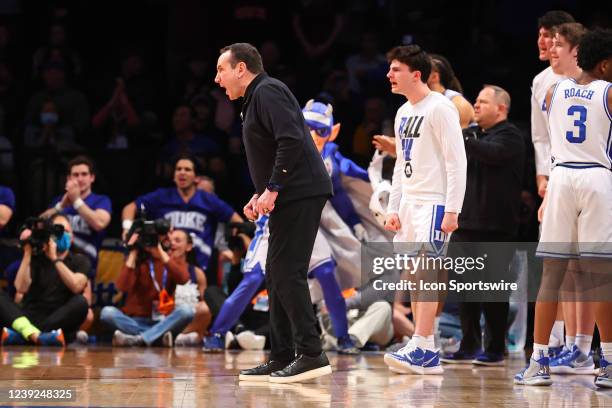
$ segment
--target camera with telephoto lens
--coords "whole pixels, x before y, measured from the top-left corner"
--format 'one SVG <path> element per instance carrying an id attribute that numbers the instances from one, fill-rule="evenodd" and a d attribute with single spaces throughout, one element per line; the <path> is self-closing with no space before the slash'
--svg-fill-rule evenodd
<path id="1" fill-rule="evenodd" d="M 170 221 L 163 218 L 161 218 L 154 220 L 148 220 L 144 217 L 135 220 L 127 234 L 126 242 L 128 242 L 134 233 L 138 233 L 138 238 L 134 245 L 137 249 L 142 249 L 154 247 L 158 245 L 160 235 L 166 235 L 169 231 L 171 226 Z"/>
<path id="2" fill-rule="evenodd" d="M 228 244 L 228 248 L 233 251 L 246 251 L 247 249 L 242 238 L 237 235 L 244 234 L 253 238 L 256 228 L 255 224 L 251 222 L 246 222 L 236 223 L 232 222 L 227 224 L 225 232 L 225 237 Z"/>
<path id="3" fill-rule="evenodd" d="M 20 240 L 20 244 L 22 247 L 26 244 L 30 244 L 33 255 L 39 255 L 43 253 L 44 244 L 47 244 L 50 238 L 60 238 L 64 232 L 64 225 L 54 224 L 48 219 L 33 217 L 29 217 L 19 231 L 19 236 L 26 229 L 31 230 L 31 235 L 24 240 Z"/>

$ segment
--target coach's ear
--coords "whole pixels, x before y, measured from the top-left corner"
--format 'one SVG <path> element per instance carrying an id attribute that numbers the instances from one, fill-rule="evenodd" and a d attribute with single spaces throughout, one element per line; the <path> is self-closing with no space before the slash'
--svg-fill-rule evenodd
<path id="1" fill-rule="evenodd" d="M 340 123 L 336 123 L 332 128 L 331 134 L 328 140 L 328 142 L 333 142 L 337 137 L 339 133 L 341 125 Z"/>

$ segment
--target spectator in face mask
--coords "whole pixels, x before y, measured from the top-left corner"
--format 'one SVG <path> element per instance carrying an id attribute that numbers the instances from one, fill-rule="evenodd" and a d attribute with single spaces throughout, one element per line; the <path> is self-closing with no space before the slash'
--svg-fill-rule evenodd
<path id="1" fill-rule="evenodd" d="M 73 238 L 70 223 L 64 215 L 57 214 L 48 221 L 37 223 L 39 229 L 29 226 L 22 231 L 19 237 L 23 247 L 23 256 L 15 280 L 16 291 L 23 294 L 23 300 L 19 306 L 11 302 L 6 295 L 0 297 L 0 324 L 3 328 L 0 337 L 1 345 L 14 345 L 30 343 L 43 345 L 62 346 L 73 339 L 78 327 L 87 315 L 88 305 L 82 293 L 87 284 L 87 273 L 90 268 L 90 262 L 84 255 L 72 254 L 70 250 Z M 57 226 L 64 228 L 60 236 L 53 234 L 41 247 L 32 244 L 32 237 L 42 228 L 49 229 Z"/>
<path id="2" fill-rule="evenodd" d="M 61 121 L 57 106 L 53 100 L 49 99 L 43 103 L 39 116 L 38 121 L 35 125 L 27 126 L 25 134 L 25 148 L 39 148 L 43 147 L 47 148 L 53 146 L 59 149 L 70 146 L 74 141 L 74 133 L 72 128 Z"/>

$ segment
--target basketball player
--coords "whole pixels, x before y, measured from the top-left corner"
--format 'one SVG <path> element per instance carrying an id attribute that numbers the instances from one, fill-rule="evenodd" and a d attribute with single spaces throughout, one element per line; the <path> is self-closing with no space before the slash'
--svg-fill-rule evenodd
<path id="1" fill-rule="evenodd" d="M 565 23 L 574 22 L 574 18 L 567 12 L 559 10 L 552 10 L 547 12 L 538 19 L 538 32 L 537 43 L 540 60 L 550 62 L 548 67 L 535 76 L 532 83 L 531 108 L 531 134 L 534 147 L 536 166 L 536 182 L 539 196 L 544 198 L 550 167 L 550 139 L 548 133 L 545 100 L 547 90 L 556 83 L 565 78 L 562 71 L 553 69 L 550 54 L 553 41 L 553 27 Z M 564 350 L 564 322 L 562 303 L 560 304 L 556 320 L 549 341 L 549 356 L 556 359 Z M 569 313 L 565 318 L 568 322 L 568 334 L 575 336 L 575 315 Z M 574 340 L 569 336 L 568 342 Z"/>
<path id="2" fill-rule="evenodd" d="M 551 385 L 547 343 L 556 313 L 558 291 L 567 268 L 568 258 L 580 258 L 580 270 L 586 278 L 603 278 L 595 287 L 605 286 L 612 281 L 610 256 L 612 237 L 612 159 L 610 149 L 610 127 L 612 123 L 612 83 L 612 30 L 596 30 L 584 35 L 578 47 L 578 65 L 584 70 L 577 77 L 563 80 L 549 90 L 546 96 L 546 105 L 549 118 L 552 169 L 545 199 L 546 201 L 538 254 L 544 257 L 544 272 L 536 306 L 533 353 L 528 366 L 514 377 L 514 383 L 528 385 Z M 601 369 L 595 381 L 596 386 L 612 388 L 612 366 L 609 361 L 612 351 L 612 301 L 602 301 L 597 304 L 596 321 L 600 331 L 602 352 Z"/>
<path id="3" fill-rule="evenodd" d="M 430 90 L 426 83 L 431 70 L 431 61 L 428 55 L 417 45 L 395 47 L 386 55 L 391 66 L 387 75 L 391 84 L 391 91 L 406 97 L 408 101 L 398 110 L 395 121 L 396 152 L 397 156 L 392 183 L 392 190 L 386 218 L 386 229 L 397 232 L 393 243 L 410 243 L 408 251 L 410 255 L 426 254 L 436 256 L 444 254 L 450 234 L 458 228 L 458 215 L 462 206 L 466 185 L 466 174 L 467 164 L 462 134 L 457 110 L 451 101 L 441 94 Z M 439 359 L 439 351 L 435 349 L 433 333 L 437 302 L 412 301 L 416 324 L 415 334 L 409 343 L 397 352 L 385 354 L 385 361 L 393 371 L 422 374 L 438 374 L 443 372 Z M 416 278 L 425 280 L 424 271 L 416 271 Z"/>

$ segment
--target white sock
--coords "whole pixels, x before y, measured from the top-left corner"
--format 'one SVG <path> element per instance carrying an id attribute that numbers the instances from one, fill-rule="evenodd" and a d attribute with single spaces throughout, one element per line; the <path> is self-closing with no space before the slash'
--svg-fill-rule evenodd
<path id="1" fill-rule="evenodd" d="M 567 335 L 565 337 L 565 343 L 566 347 L 570 350 L 572 350 L 573 346 L 575 343 L 575 336 L 571 336 Z"/>
<path id="2" fill-rule="evenodd" d="M 588 356 L 591 349 L 592 339 L 593 336 L 589 335 L 583 334 L 578 333 L 576 336 L 575 341 L 576 346 L 579 348 L 582 353 Z"/>
<path id="3" fill-rule="evenodd" d="M 610 342 L 604 343 L 603 341 L 600 345 L 602 350 L 602 353 L 607 362 L 612 362 L 612 342 Z"/>
<path id="4" fill-rule="evenodd" d="M 415 342 L 415 344 L 418 348 L 430 350 L 434 350 L 435 347 L 434 342 L 434 337 L 433 335 L 425 336 L 416 335 L 412 338 Z"/>
<path id="5" fill-rule="evenodd" d="M 548 355 L 548 345 L 546 345 L 534 343 L 533 345 L 533 349 L 532 358 L 537 361 L 540 357 L 540 351 L 542 351 L 544 356 L 547 357 Z"/>
<path id="6" fill-rule="evenodd" d="M 434 321 L 434 328 L 433 333 L 435 334 L 439 332 L 440 317 L 436 317 Z"/>
<path id="7" fill-rule="evenodd" d="M 551 332 L 548 345 L 551 347 L 558 347 L 564 344 L 564 320 L 557 320 L 554 324 Z"/>

